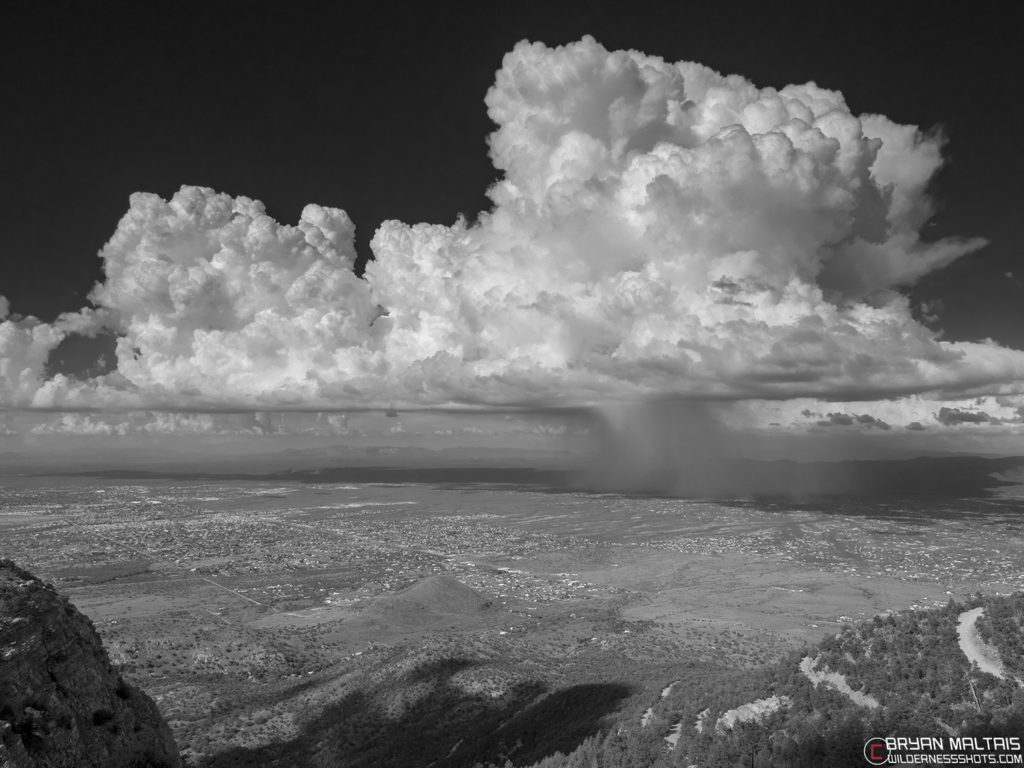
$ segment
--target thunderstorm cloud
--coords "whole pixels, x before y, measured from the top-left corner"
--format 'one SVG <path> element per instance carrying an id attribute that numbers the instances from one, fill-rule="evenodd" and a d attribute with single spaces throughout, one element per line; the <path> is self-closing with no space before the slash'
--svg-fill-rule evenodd
<path id="1" fill-rule="evenodd" d="M 634 51 L 608 51 L 590 37 L 560 48 L 522 42 L 506 55 L 484 102 L 497 128 L 489 138 L 490 156 L 501 177 L 488 193 L 494 206 L 472 225 L 460 219 L 452 226 L 385 221 L 372 239 L 373 258 L 362 277 L 355 274 L 354 224 L 343 210 L 309 204 L 295 226 L 277 223 L 256 200 L 187 185 L 169 200 L 138 192 L 101 254 L 106 278 L 91 292 L 92 307 L 49 324 L 9 315 L 7 302 L 0 298 L 0 405 L 24 408 L 336 408 L 425 406 L 557 406 L 654 397 L 862 400 L 921 392 L 1015 394 L 1024 375 L 1024 354 L 989 342 L 947 342 L 913 318 L 909 301 L 896 290 L 984 246 L 981 238 L 924 239 L 920 233 L 934 210 L 927 185 L 942 165 L 942 137 L 876 114 L 854 114 L 840 93 L 811 84 L 764 88 L 691 62 L 672 63 Z M 86 380 L 46 372 L 47 356 L 68 334 L 116 333 L 116 367 Z M 890 429 L 874 417 L 829 413 L 828 422 Z"/>

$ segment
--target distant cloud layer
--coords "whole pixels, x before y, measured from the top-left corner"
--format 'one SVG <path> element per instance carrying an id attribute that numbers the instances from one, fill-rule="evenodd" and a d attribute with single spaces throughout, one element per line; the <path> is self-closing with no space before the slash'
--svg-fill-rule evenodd
<path id="1" fill-rule="evenodd" d="M 923 241 L 919 232 L 933 211 L 926 185 L 941 165 L 941 137 L 872 114 L 852 115 L 841 94 L 810 84 L 760 89 L 737 75 L 725 77 L 697 63 L 671 63 L 634 51 L 609 52 L 591 38 L 560 48 L 522 42 L 506 55 L 485 103 L 498 128 L 490 137 L 490 157 L 503 176 L 488 193 L 495 206 L 474 224 L 434 225 L 387 221 L 377 230 L 364 279 L 354 275 L 353 223 L 342 210 L 308 205 L 295 226 L 278 224 L 257 201 L 185 186 L 169 201 L 138 193 L 102 253 L 106 278 L 90 295 L 95 306 L 50 325 L 13 317 L 0 322 L 0 403 L 13 407 L 223 408 L 302 408 L 464 405 L 571 405 L 664 394 L 733 399 L 813 397 L 854 400 L 937 390 L 952 395 L 1016 393 L 1024 376 L 1024 354 L 992 343 L 948 343 L 912 318 L 908 301 L 893 290 L 982 247 L 981 238 Z M 118 333 L 116 371 L 84 381 L 43 374 L 48 355 L 68 332 L 93 333 L 103 327 Z M 821 424 L 889 430 L 892 419 L 836 410 L 818 419 Z M 942 425 L 972 420 L 956 414 L 937 419 Z M 0 321 L 9 313 L 0 298 Z"/>

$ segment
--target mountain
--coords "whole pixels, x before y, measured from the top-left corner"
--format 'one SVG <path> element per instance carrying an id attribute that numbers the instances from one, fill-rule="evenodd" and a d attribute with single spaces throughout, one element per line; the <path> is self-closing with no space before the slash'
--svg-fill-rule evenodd
<path id="1" fill-rule="evenodd" d="M 450 576 L 441 574 L 422 579 L 404 590 L 378 599 L 376 605 L 386 609 L 405 611 L 422 611 L 432 613 L 455 614 L 477 614 L 487 609 L 491 604 L 485 597 L 475 590 Z"/>
<path id="2" fill-rule="evenodd" d="M 9 768 L 178 768 L 181 762 L 170 730 L 151 698 L 125 682 L 114 670 L 91 621 L 52 588 L 6 559 L 0 559 L 0 765 Z"/>
<path id="3" fill-rule="evenodd" d="M 942 608 L 885 613 L 865 622 L 847 624 L 839 633 L 789 655 L 774 664 L 745 670 L 708 667 L 695 673 L 677 672 L 678 683 L 651 706 L 643 720 L 589 737 L 571 752 L 546 756 L 531 768 L 663 768 L 752 766 L 756 768 L 852 768 L 865 765 L 864 750 L 867 741 L 911 736 L 928 741 L 922 746 L 900 750 L 907 763 L 935 754 L 935 764 L 1020 764 L 1024 752 L 1024 592 L 1008 596 L 975 596 L 963 604 L 952 600 Z M 501 768 L 499 761 L 484 768 Z"/>
<path id="4" fill-rule="evenodd" d="M 691 466 L 678 465 L 673 461 L 655 462 L 654 468 L 634 475 L 600 463 L 571 468 L 566 456 L 547 469 L 526 466 L 524 462 L 488 465 L 480 461 L 459 463 L 453 455 L 446 460 L 423 449 L 419 452 L 434 462 L 404 464 L 398 455 L 373 454 L 373 463 L 353 459 L 340 466 L 263 472 L 251 461 L 244 471 L 206 463 L 202 468 L 163 463 L 160 469 L 125 468 L 64 472 L 68 475 L 134 481 L 155 479 L 316 483 L 418 483 L 444 485 L 477 484 L 510 484 L 533 487 L 546 491 L 595 491 L 691 497 L 802 499 L 820 497 L 868 498 L 873 497 L 959 498 L 996 496 L 1012 491 L 1016 495 L 1024 484 L 1024 456 L 941 455 L 899 459 L 820 461 L 717 459 Z M 323 463 L 329 464 L 331 454 L 324 451 Z"/>

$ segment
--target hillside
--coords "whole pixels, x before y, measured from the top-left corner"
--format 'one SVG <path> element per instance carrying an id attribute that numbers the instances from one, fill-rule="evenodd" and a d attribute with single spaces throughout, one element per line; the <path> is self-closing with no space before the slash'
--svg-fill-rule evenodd
<path id="1" fill-rule="evenodd" d="M 848 625 L 839 633 L 767 667 L 742 672 L 710 669 L 684 678 L 663 701 L 654 702 L 648 718 L 588 739 L 570 753 L 550 756 L 534 764 L 533 768 L 638 768 L 699 765 L 703 768 L 747 767 L 863 766 L 863 746 L 869 738 L 891 736 L 949 738 L 1024 737 L 1024 683 L 1022 679 L 1021 638 L 1024 634 L 1024 593 L 1009 597 L 976 596 L 964 604 L 952 601 L 941 609 L 882 615 L 858 625 Z M 995 675 L 982 669 L 975 655 L 979 646 Z M 976 644 L 968 641 L 964 626 L 976 622 Z"/>
<path id="2" fill-rule="evenodd" d="M 632 691 L 626 684 L 583 683 L 556 687 L 514 661 L 499 656 L 483 646 L 458 648 L 427 641 L 420 650 L 371 660 L 358 676 L 323 683 L 308 690 L 304 703 L 292 698 L 288 711 L 299 727 L 289 738 L 262 745 L 225 749 L 199 763 L 204 768 L 231 768 L 313 766 L 319 768 L 407 768 L 413 766 L 444 768 L 476 768 L 488 760 L 526 765 L 558 751 L 571 751 L 585 739 L 614 724 L 616 711 Z"/>
<path id="3" fill-rule="evenodd" d="M 151 698 L 125 682 L 114 669 L 91 622 L 49 586 L 7 560 L 0 560 L 0 765 L 13 768 L 119 768 L 173 768 L 179 765 L 178 751 L 170 731 Z"/>
<path id="4" fill-rule="evenodd" d="M 478 592 L 450 576 L 442 574 L 429 577 L 421 580 L 402 591 L 380 597 L 373 603 L 376 609 L 382 611 L 417 612 L 447 614 L 477 614 L 487 609 L 492 602 Z"/>

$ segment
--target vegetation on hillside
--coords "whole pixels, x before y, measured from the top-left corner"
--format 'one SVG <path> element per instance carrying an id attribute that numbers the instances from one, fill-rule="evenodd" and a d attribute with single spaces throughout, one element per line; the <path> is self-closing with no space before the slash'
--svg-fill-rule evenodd
<path id="1" fill-rule="evenodd" d="M 261 746 L 223 750 L 201 760 L 209 768 L 237 766 L 431 766 L 453 768 L 672 768 L 695 765 L 704 768 L 862 766 L 864 742 L 878 736 L 1024 735 L 1024 690 L 1012 676 L 1019 668 L 1024 594 L 1007 597 L 974 597 L 965 604 L 952 602 L 939 609 L 886 614 L 844 629 L 814 646 L 790 653 L 776 663 L 749 669 L 686 660 L 668 672 L 676 682 L 659 699 L 652 684 L 640 685 L 636 663 L 609 653 L 599 666 L 588 664 L 561 679 L 540 668 L 528 675 L 513 661 L 425 652 L 383 660 L 330 704 L 318 703 L 297 714 L 298 730 L 287 739 Z M 973 667 L 959 646 L 957 627 L 962 612 L 979 606 L 986 610 L 978 627 L 982 640 L 999 650 L 1008 674 L 1004 680 Z M 775 696 L 783 705 L 746 721 L 721 719 L 729 710 Z M 815 671 L 839 674 L 851 690 L 866 695 L 852 698 L 833 686 L 810 680 L 803 669 L 813 659 Z M 665 739 L 671 733 L 679 734 L 673 745 Z"/>
<path id="2" fill-rule="evenodd" d="M 1008 597 L 976 596 L 965 605 L 952 601 L 941 609 L 887 614 L 857 625 L 850 625 L 812 648 L 793 653 L 774 665 L 741 673 L 707 668 L 704 675 L 690 674 L 659 707 L 657 717 L 646 727 L 631 722 L 586 739 L 572 752 L 549 755 L 530 768 L 655 768 L 697 765 L 707 768 L 742 766 L 791 768 L 864 765 L 863 746 L 869 738 L 883 736 L 1024 736 L 1024 689 L 1012 676 L 1021 672 L 1024 593 Z M 1008 673 L 1005 680 L 977 669 L 960 649 L 956 627 L 961 613 L 976 606 L 986 609 L 979 627 L 983 639 L 998 650 Z M 723 713 L 742 704 L 773 695 L 787 698 L 790 704 L 758 720 L 740 723 L 731 728 L 716 724 Z M 873 709 L 824 684 L 813 684 L 799 667 L 802 659 L 816 659 L 816 668 L 841 673 L 852 690 L 872 695 L 881 705 Z M 678 742 L 673 747 L 664 740 L 670 724 L 681 723 Z M 492 761 L 483 768 L 506 768 L 507 763 Z"/>

